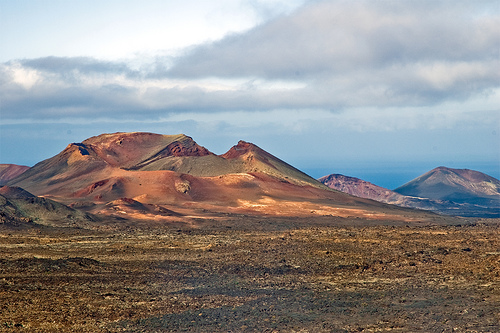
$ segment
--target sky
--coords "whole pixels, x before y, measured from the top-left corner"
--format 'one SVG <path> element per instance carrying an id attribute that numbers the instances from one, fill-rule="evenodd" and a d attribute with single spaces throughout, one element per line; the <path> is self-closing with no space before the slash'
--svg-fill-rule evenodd
<path id="1" fill-rule="evenodd" d="M 0 163 L 11 163 L 31 166 L 60 152 L 68 145 L 102 133 L 140 131 L 168 134 L 184 133 L 214 153 L 221 155 L 240 140 L 251 142 L 316 178 L 333 173 L 357 177 L 392 189 L 438 166 L 475 169 L 500 179 L 500 1 L 439 1 L 249 0 L 185 1 L 135 0 L 0 0 Z"/>

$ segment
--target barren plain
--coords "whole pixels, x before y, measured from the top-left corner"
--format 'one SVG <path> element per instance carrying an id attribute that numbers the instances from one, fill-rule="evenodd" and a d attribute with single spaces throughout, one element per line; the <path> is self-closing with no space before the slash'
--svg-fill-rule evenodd
<path id="1" fill-rule="evenodd" d="M 152 227 L 110 224 L 107 229 L 91 230 L 72 228 L 34 227 L 26 229 L 3 229 L 0 234 L 0 331 L 6 332 L 500 332 L 500 240 L 498 219 L 479 220 L 439 217 L 425 224 L 342 218 L 338 217 L 304 218 L 255 217 L 236 215 L 226 217 L 224 221 L 200 220 L 196 223 Z"/>

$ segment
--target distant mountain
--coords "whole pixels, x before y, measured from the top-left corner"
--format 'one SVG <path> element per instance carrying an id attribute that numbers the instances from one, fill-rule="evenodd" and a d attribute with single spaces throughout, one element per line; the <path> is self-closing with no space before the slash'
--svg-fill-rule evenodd
<path id="1" fill-rule="evenodd" d="M 402 195 L 391 190 L 381 187 L 369 182 L 360 179 L 339 174 L 331 174 L 320 178 L 317 180 L 331 188 L 356 196 L 403 207 L 414 208 L 437 211 L 445 205 L 451 204 L 440 200 L 434 200 L 426 198 L 422 198 Z"/>
<path id="2" fill-rule="evenodd" d="M 466 169 L 455 169 L 444 167 L 438 167 L 395 189 L 394 191 L 401 194 L 441 200 L 448 200 L 459 203 L 464 203 L 482 205 L 492 207 L 500 207 L 500 181 L 497 179 L 477 171 Z"/>
<path id="3" fill-rule="evenodd" d="M 23 173 L 29 169 L 30 167 L 26 166 L 11 164 L 0 164 L 0 186 L 5 185 L 7 182 Z"/>
<path id="4" fill-rule="evenodd" d="M 320 178 L 319 181 L 331 188 L 356 196 L 403 207 L 423 209 L 451 215 L 474 217 L 500 217 L 500 182 L 494 178 L 476 171 L 451 169 L 443 167 L 439 167 L 392 191 L 357 178 L 337 174 L 333 174 Z"/>
<path id="5" fill-rule="evenodd" d="M 353 195 L 379 201 L 385 200 L 392 201 L 391 198 L 400 198 L 402 195 L 358 178 L 337 174 L 331 174 L 320 178 L 317 180 L 329 187 Z"/>
<path id="6" fill-rule="evenodd" d="M 64 150 L 55 156 L 39 163 L 9 182 L 8 185 L 21 187 L 38 196 L 48 197 L 74 207 L 78 207 L 93 213 L 117 216 L 154 219 L 157 213 L 172 219 L 208 212 L 294 216 L 323 215 L 368 217 L 378 219 L 398 215 L 397 219 L 401 218 L 401 212 L 392 207 L 332 190 L 326 186 L 252 143 L 240 141 L 222 156 L 214 154 L 185 135 L 164 135 L 149 133 L 135 132 L 104 134 L 80 142 L 69 144 Z"/>

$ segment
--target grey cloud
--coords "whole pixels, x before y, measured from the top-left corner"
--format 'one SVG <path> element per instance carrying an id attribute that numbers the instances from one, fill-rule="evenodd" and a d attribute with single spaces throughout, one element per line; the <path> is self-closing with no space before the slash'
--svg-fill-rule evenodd
<path id="1" fill-rule="evenodd" d="M 310 107 L 318 103 L 310 100 L 306 101 L 302 99 L 302 95 L 297 95 L 296 91 L 285 91 L 248 90 L 228 91 L 214 91 L 210 92 L 196 87 L 182 88 L 175 87 L 166 89 L 151 88 L 146 91 L 142 98 L 149 101 L 154 104 L 156 109 L 161 109 L 174 112 L 183 111 L 205 112 L 238 111 L 251 111 L 268 110 L 284 108 L 297 108 Z"/>
<path id="2" fill-rule="evenodd" d="M 65 82 L 53 84 L 45 79 L 28 88 L 11 81 L 1 85 L 0 93 L 2 119 L 40 119 L 47 120 L 52 118 L 71 117 L 93 117 L 103 115 L 132 113 L 139 109 L 145 109 L 137 100 L 136 90 L 128 87 L 112 84 L 93 86 L 87 86 Z"/>
<path id="3" fill-rule="evenodd" d="M 59 57 L 52 56 L 48 57 L 31 59 L 25 59 L 20 61 L 21 64 L 26 67 L 47 72 L 68 75 L 69 73 L 84 74 L 91 74 L 93 73 L 98 74 L 117 73 L 126 74 L 130 76 L 136 76 L 138 73 L 132 70 L 124 63 L 108 61 L 104 61 L 89 57 Z"/>
<path id="4" fill-rule="evenodd" d="M 277 19 L 243 34 L 230 36 L 218 42 L 200 46 L 178 60 L 168 73 L 175 76 L 198 77 L 208 76 L 241 77 L 252 76 L 272 78 L 289 78 L 297 74 L 313 76 L 320 74 L 333 75 L 359 69 L 402 63 L 439 60 L 464 61 L 497 57 L 500 38 L 498 15 L 491 17 L 477 17 L 475 12 L 466 6 L 444 8 L 439 2 L 425 2 L 426 6 L 413 1 L 397 2 L 375 2 L 371 1 L 339 2 L 326 1 L 307 6 L 291 15 Z M 476 13 L 482 6 L 476 2 Z"/>
<path id="5" fill-rule="evenodd" d="M 138 98 L 138 88 L 121 82 L 120 77 L 126 77 L 134 81 L 141 81 L 139 72 L 131 70 L 127 64 L 121 62 L 105 61 L 87 57 L 46 57 L 34 59 L 26 59 L 0 64 L 0 89 L 1 111 L 3 119 L 44 119 L 79 116 L 84 117 L 99 115 L 122 115 L 132 114 L 138 110 L 149 110 Z"/>
<path id="6" fill-rule="evenodd" d="M 229 36 L 217 42 L 199 46 L 178 59 L 169 69 L 156 74 L 187 78 L 202 78 L 206 77 L 278 79 L 307 82 L 311 90 L 318 89 L 324 91 L 324 95 L 319 97 L 327 103 L 343 104 L 344 96 L 336 95 L 342 89 L 334 86 L 326 87 L 332 81 L 351 87 L 347 94 L 355 96 L 357 91 L 378 91 L 378 96 L 365 96 L 373 98 L 365 103 L 384 98 L 386 105 L 399 105 L 394 101 L 429 104 L 460 96 L 463 98 L 498 86 L 499 73 L 481 70 L 489 66 L 499 66 L 498 47 L 500 43 L 500 14 L 491 1 L 427 1 L 423 2 L 413 1 L 396 2 L 392 1 L 322 1 L 312 3 L 287 16 L 278 18 L 243 34 Z M 436 85 L 432 77 L 421 77 L 422 68 L 432 71 L 436 64 L 451 70 L 464 64 L 479 64 L 477 72 L 468 71 L 467 75 L 455 75 L 451 83 Z M 308 88 L 301 93 L 309 93 Z M 435 72 L 443 76 L 448 74 Z"/>

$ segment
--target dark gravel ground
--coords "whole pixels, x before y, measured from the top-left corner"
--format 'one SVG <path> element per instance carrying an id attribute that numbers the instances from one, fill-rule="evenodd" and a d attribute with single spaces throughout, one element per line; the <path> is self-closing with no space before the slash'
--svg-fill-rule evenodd
<path id="1" fill-rule="evenodd" d="M 102 232 L 15 231 L 3 231 L 0 235 L 0 331 L 15 332 L 500 332 L 499 306 L 500 302 L 500 230 L 496 224 L 477 223 L 465 225 L 404 226 L 384 225 L 364 227 L 330 226 L 279 228 L 254 230 L 250 228 L 214 229 L 163 229 L 106 233 Z"/>
<path id="2" fill-rule="evenodd" d="M 253 295 L 259 297 L 236 307 L 224 306 L 212 309 L 189 310 L 179 314 L 169 314 L 122 324 L 126 331 L 155 332 L 164 331 L 213 332 L 217 331 L 232 332 L 247 331 L 260 332 L 273 331 L 342 332 L 385 331 L 408 332 L 444 332 L 463 331 L 496 332 L 499 327 L 495 320 L 496 310 L 484 300 L 485 294 L 480 293 L 483 299 L 478 302 L 475 295 L 471 296 L 468 290 L 439 290 L 418 286 L 394 286 L 389 290 L 373 290 L 361 288 L 355 291 L 317 291 L 304 288 L 296 290 L 245 290 L 246 295 Z M 234 290 L 216 291 L 221 294 L 235 294 Z M 210 291 L 201 289 L 197 293 L 210 293 Z"/>

